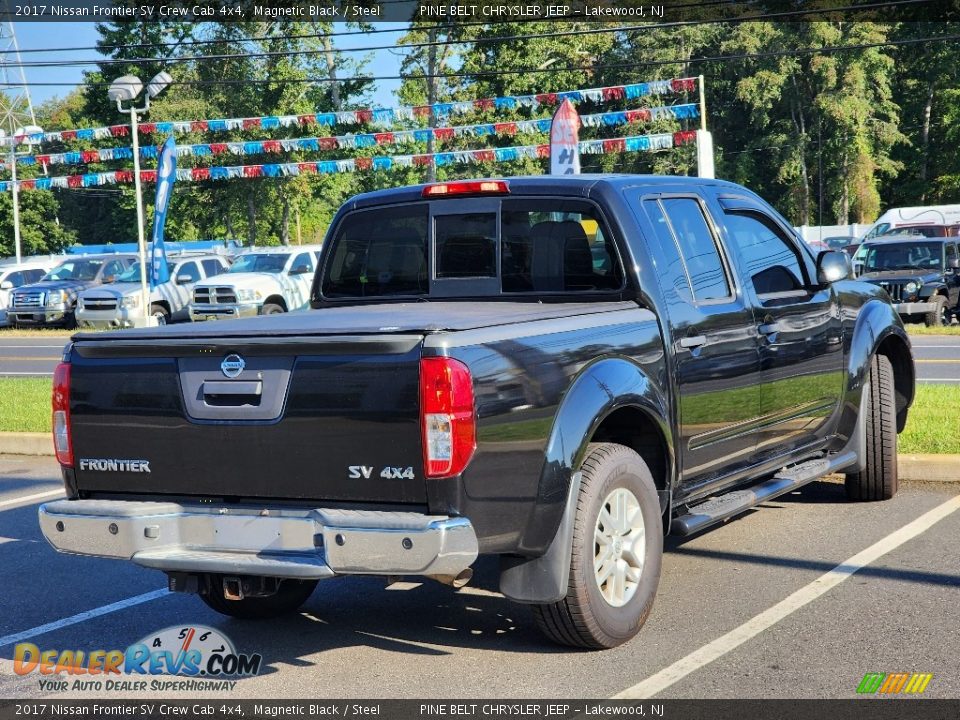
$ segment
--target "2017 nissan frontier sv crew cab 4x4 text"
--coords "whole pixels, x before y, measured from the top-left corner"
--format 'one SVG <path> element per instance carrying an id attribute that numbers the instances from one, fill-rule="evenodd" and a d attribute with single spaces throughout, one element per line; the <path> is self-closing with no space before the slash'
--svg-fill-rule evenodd
<path id="1" fill-rule="evenodd" d="M 321 580 L 343 575 L 424 576 L 460 587 L 480 554 L 499 556 L 500 591 L 511 600 L 531 604 L 539 626 L 555 641 L 585 648 L 609 648 L 634 637 L 650 612 L 659 580 L 664 533 L 691 534 L 831 472 L 843 472 L 852 500 L 887 500 L 897 491 L 897 439 L 914 396 L 914 363 L 902 323 L 881 288 L 850 279 L 847 256 L 829 250 L 814 257 L 779 214 L 747 189 L 723 181 L 650 176 L 578 176 L 454 182 L 381 191 L 351 198 L 334 217 L 312 286 L 310 312 L 198 325 L 75 335 L 54 377 L 53 437 L 69 499 L 44 504 L 39 519 L 46 539 L 63 552 L 124 559 L 166 572 L 172 590 L 198 593 L 211 608 L 239 617 L 264 617 L 297 609 Z"/>

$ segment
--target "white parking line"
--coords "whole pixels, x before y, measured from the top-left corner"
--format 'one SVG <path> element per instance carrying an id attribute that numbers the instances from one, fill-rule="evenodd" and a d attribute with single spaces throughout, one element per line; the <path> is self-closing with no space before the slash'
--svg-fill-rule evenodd
<path id="1" fill-rule="evenodd" d="M 960 378 L 918 378 L 916 382 L 935 383 L 955 383 L 960 382 Z"/>
<path id="2" fill-rule="evenodd" d="M 61 489 L 44 492 L 0 501 L 0 508 L 23 504 L 28 504 L 36 500 L 51 498 L 55 496 L 63 496 L 65 492 Z"/>
<path id="3" fill-rule="evenodd" d="M 767 610 L 757 615 L 733 630 L 702 647 L 637 684 L 615 695 L 613 699 L 644 699 L 651 698 L 690 674 L 720 658 L 831 590 L 859 570 L 919 535 L 941 520 L 960 508 L 960 494 L 938 506 L 845 561 Z"/>
<path id="4" fill-rule="evenodd" d="M 82 612 L 78 614 L 20 632 L 0 637 L 0 647 L 14 644 L 30 638 L 121 610 L 130 607 L 151 601 L 169 594 L 168 588 L 162 588 L 110 604 Z"/>
<path id="5" fill-rule="evenodd" d="M 53 370 L 48 372 L 0 372 L 0 376 L 52 376 Z"/>

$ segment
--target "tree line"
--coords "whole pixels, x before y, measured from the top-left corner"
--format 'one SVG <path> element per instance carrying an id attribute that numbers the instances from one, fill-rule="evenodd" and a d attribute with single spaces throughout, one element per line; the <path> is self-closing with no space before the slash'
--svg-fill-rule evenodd
<path id="1" fill-rule="evenodd" d="M 413 105 L 634 83 L 657 79 L 703 75 L 708 128 L 714 133 L 717 176 L 746 185 L 775 205 L 794 225 L 841 224 L 872 221 L 885 207 L 960 201 L 960 156 L 957 152 L 960 82 L 955 23 L 800 22 L 711 23 L 576 33 L 597 24 L 549 22 L 497 24 L 411 23 L 394 50 L 403 79 L 395 103 Z M 87 73 L 82 86 L 37 108 L 38 123 L 47 131 L 121 124 L 126 120 L 107 99 L 106 86 L 120 75 L 135 74 L 146 80 L 163 68 L 173 75 L 174 84 L 152 103 L 149 121 L 319 113 L 369 107 L 378 82 L 370 70 L 371 57 L 340 51 L 330 33 L 371 29 L 367 26 L 323 23 L 170 23 L 98 24 L 99 48 L 110 61 Z M 336 208 L 353 193 L 438 179 L 542 173 L 547 161 L 527 158 L 505 163 L 398 168 L 335 174 L 177 183 L 165 235 L 172 240 L 238 238 L 251 245 L 319 242 Z M 52 252 L 72 243 L 129 242 L 136 237 L 133 185 L 20 192 L 22 240 L 26 252 Z M 292 162 L 547 142 L 544 136 L 462 137 L 410 146 L 292 152 L 282 156 L 217 159 L 214 164 Z M 583 172 L 696 174 L 695 148 L 687 146 L 656 153 L 625 153 L 582 157 Z M 362 127 L 246 129 L 209 136 L 200 132 L 177 136 L 178 143 L 226 142 L 362 132 Z M 690 129 L 700 123 L 663 118 L 634 125 L 583 130 L 582 137 L 596 138 Z M 481 108 L 470 116 L 417 118 L 419 125 L 501 122 L 532 117 L 527 109 Z M 0 256 L 13 254 L 12 201 L 10 192 L 0 194 Z M 579 107 L 582 114 L 660 104 L 664 97 L 652 97 Z M 51 166 L 50 175 L 121 169 L 116 162 L 77 167 Z M 43 146 L 45 153 L 92 149 L 91 141 L 71 140 Z M 39 167 L 17 167 L 22 179 L 41 175 Z M 191 157 L 182 163 L 189 167 L 210 161 Z M 152 185 L 143 190 L 149 212 L 152 201 Z M 697 94 L 672 101 L 698 102 Z M 552 112 L 542 107 L 533 118 Z M 119 138 L 97 146 L 124 143 Z"/>

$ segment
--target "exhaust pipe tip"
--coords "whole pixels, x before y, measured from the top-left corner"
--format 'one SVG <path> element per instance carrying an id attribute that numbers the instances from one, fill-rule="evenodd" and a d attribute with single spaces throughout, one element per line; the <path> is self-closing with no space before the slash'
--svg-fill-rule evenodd
<path id="1" fill-rule="evenodd" d="M 473 574 L 472 568 L 467 568 L 456 575 L 429 575 L 427 577 L 443 584 L 451 586 L 456 589 L 460 589 L 468 584 L 472 578 Z"/>

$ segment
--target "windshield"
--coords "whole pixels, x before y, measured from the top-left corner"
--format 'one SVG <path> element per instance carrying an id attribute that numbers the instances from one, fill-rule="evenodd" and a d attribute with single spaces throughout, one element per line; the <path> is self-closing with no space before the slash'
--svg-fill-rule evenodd
<path id="1" fill-rule="evenodd" d="M 942 242 L 917 242 L 915 243 L 896 243 L 867 246 L 864 251 L 864 272 L 879 272 L 897 270 L 942 269 Z"/>
<path id="2" fill-rule="evenodd" d="M 86 281 L 95 279 L 99 270 L 103 263 L 103 260 L 78 260 L 66 262 L 51 270 L 44 276 L 43 280 L 77 280 Z"/>
<path id="3" fill-rule="evenodd" d="M 139 262 L 136 262 L 117 277 L 115 282 L 121 283 L 128 282 L 140 282 L 140 266 Z M 171 277 L 174 273 L 174 267 L 173 263 L 167 262 L 168 273 Z M 148 279 L 149 277 L 149 269 L 148 271 Z"/>
<path id="4" fill-rule="evenodd" d="M 283 271 L 290 254 L 263 254 L 261 255 L 251 254 L 242 256 L 230 267 L 228 273 L 258 272 L 279 273 Z"/>

